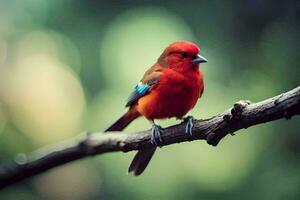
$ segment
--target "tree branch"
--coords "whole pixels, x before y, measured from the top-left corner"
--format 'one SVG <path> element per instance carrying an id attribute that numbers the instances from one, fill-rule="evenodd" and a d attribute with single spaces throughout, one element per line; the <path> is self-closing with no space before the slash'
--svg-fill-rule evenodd
<path id="1" fill-rule="evenodd" d="M 150 130 L 129 134 L 122 133 L 106 134 L 94 133 L 81 136 L 71 142 L 66 142 L 59 144 L 54 148 L 46 149 L 32 154 L 28 156 L 24 155 L 17 157 L 16 161 L 0 165 L 0 188 L 13 184 L 24 179 L 41 173 L 45 171 L 63 164 L 86 157 L 90 156 L 119 151 L 126 152 L 142 148 L 146 148 L 151 145 L 150 140 Z M 194 120 L 193 137 L 185 133 L 185 124 L 180 124 L 166 128 L 163 132 L 163 139 L 162 146 L 188 141 L 199 140 L 206 140 L 208 144 L 216 146 L 222 138 L 228 134 L 232 134 L 239 129 L 247 128 L 251 126 L 283 118 L 289 119 L 294 115 L 300 115 L 300 85 L 298 87 L 290 91 L 269 99 L 256 103 L 251 103 L 248 101 L 238 101 L 233 107 L 228 110 L 209 119 L 201 120 Z"/>

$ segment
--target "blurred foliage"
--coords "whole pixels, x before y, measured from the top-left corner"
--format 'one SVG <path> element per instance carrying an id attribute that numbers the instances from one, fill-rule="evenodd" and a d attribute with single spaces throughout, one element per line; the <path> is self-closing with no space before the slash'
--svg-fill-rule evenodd
<path id="1" fill-rule="evenodd" d="M 40 147 L 64 140 L 85 130 L 100 131 L 104 129 L 125 111 L 124 104 L 131 90 L 149 66 L 153 64 L 162 51 L 168 44 L 177 40 L 191 40 L 200 45 L 204 56 L 210 61 L 201 67 L 205 75 L 205 93 L 191 114 L 198 118 L 206 118 L 224 110 L 240 99 L 248 99 L 258 101 L 288 90 L 300 84 L 299 54 L 300 50 L 300 3 L 295 0 L 270 2 L 266 0 L 193 1 L 189 2 L 176 1 L 135 1 L 39 0 L 0 0 L 0 158 L 2 162 L 13 158 L 20 152 L 28 153 Z M 127 166 L 134 153 L 115 153 L 79 161 L 57 168 L 31 179 L 5 189 L 0 192 L 0 199 L 242 199 L 300 199 L 300 153 L 299 116 L 289 121 L 282 120 L 239 131 L 238 136 L 225 138 L 218 147 L 212 147 L 203 142 L 197 142 L 175 145 L 159 149 L 146 172 L 138 178 L 126 174 Z M 149 125 L 146 120 L 140 118 L 125 131 L 134 131 L 147 129 Z M 159 122 L 164 126 L 177 123 L 175 119 Z"/>

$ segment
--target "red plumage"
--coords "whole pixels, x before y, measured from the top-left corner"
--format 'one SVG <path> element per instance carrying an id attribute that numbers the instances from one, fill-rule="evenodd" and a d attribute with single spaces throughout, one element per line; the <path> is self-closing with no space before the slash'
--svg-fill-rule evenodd
<path id="1" fill-rule="evenodd" d="M 197 101 L 203 88 L 203 80 L 202 75 L 197 67 L 196 69 L 191 71 L 187 71 L 183 73 L 179 73 L 171 69 L 166 68 L 161 69 L 162 74 L 158 84 L 153 88 L 149 94 L 141 98 L 137 101 L 136 108 L 138 111 L 140 113 L 148 119 L 161 119 L 175 117 L 181 119 L 189 110 L 193 108 Z"/>
<path id="2" fill-rule="evenodd" d="M 123 129 L 132 121 L 136 118 L 142 115 L 149 120 L 160 119 L 175 117 L 181 119 L 194 107 L 197 101 L 202 94 L 204 89 L 203 75 L 199 68 L 199 62 L 207 62 L 203 57 L 199 56 L 200 49 L 196 44 L 185 41 L 180 41 L 174 43 L 167 47 L 154 65 L 146 72 L 141 80 L 141 86 L 147 86 L 147 92 L 143 93 L 135 92 L 129 104 L 130 108 L 124 115 L 105 131 L 119 131 Z M 135 157 L 129 168 L 129 172 L 133 171 L 136 176 L 143 172 L 155 151 L 156 147 L 147 149 L 142 149 Z M 155 82 L 155 84 L 149 84 Z"/>

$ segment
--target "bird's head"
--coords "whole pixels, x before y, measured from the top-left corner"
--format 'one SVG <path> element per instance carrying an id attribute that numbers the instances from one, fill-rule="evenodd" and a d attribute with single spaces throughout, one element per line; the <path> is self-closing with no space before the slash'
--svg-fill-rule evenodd
<path id="1" fill-rule="evenodd" d="M 190 70 L 198 70 L 199 64 L 203 63 L 208 61 L 203 57 L 199 55 L 200 49 L 197 45 L 191 42 L 185 41 L 177 41 L 168 46 L 161 55 L 158 60 L 158 63 L 165 67 L 168 67 L 175 70 L 179 72 L 184 72 Z"/>

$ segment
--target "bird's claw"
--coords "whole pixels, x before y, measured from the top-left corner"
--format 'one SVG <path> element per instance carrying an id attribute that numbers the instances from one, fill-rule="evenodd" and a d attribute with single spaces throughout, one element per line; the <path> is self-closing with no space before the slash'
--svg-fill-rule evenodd
<path id="1" fill-rule="evenodd" d="M 194 125 L 193 122 L 194 118 L 191 116 L 186 116 L 188 117 L 184 118 L 184 122 L 186 122 L 185 132 L 190 134 L 192 136 L 193 135 L 192 130 Z"/>
<path id="2" fill-rule="evenodd" d="M 151 134 L 151 143 L 156 146 L 157 146 L 162 142 L 163 142 L 161 134 L 162 132 L 162 128 L 159 126 L 155 124 L 152 125 Z"/>

